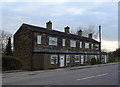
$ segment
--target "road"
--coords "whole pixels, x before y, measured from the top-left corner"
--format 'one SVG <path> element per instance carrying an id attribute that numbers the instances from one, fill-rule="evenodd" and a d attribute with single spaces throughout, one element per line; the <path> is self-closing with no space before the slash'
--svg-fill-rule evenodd
<path id="1" fill-rule="evenodd" d="M 24 73 L 20 74 L 10 75 L 12 76 L 8 75 L 7 77 L 3 78 L 3 85 L 118 85 L 118 65 L 116 64 L 107 66 L 96 67 L 81 69 L 77 69 L 73 70 L 67 69 L 61 69 L 45 71 L 40 71 L 39 73 L 39 71 L 35 73 L 29 73 L 24 75 Z"/>

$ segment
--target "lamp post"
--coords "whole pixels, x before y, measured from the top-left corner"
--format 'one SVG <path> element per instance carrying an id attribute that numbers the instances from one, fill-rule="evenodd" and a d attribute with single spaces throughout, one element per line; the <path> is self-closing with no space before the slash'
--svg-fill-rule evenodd
<path id="1" fill-rule="evenodd" d="M 100 45 L 99 49 L 100 51 L 99 56 L 100 54 L 100 61 L 101 59 L 101 25 L 99 25 L 99 39 Z"/>

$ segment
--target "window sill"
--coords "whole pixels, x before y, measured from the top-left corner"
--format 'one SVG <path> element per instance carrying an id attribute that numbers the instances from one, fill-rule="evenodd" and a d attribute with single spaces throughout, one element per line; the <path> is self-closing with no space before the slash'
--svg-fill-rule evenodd
<path id="1" fill-rule="evenodd" d="M 81 61 L 75 61 L 75 63 L 79 63 Z"/>

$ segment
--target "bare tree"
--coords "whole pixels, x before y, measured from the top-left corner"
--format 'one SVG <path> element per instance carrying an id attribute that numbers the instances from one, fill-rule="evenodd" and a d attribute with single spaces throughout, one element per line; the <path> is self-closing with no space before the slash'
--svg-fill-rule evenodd
<path id="1" fill-rule="evenodd" d="M 105 48 L 104 48 L 100 51 L 103 52 L 109 52 L 109 50 Z"/>
<path id="2" fill-rule="evenodd" d="M 93 38 L 95 38 L 96 39 L 98 35 L 99 32 L 96 32 L 95 29 L 94 25 L 89 25 L 89 27 L 85 27 L 79 26 L 77 29 L 77 31 L 82 30 L 82 35 L 86 37 L 88 36 L 88 34 L 92 33 L 93 34 Z M 77 32 L 76 31 L 76 33 L 77 33 Z"/>
<path id="3" fill-rule="evenodd" d="M 13 36 L 12 35 L 12 34 L 3 30 L 0 30 L 0 52 L 4 53 L 5 48 L 8 41 L 8 38 Z"/>
<path id="4" fill-rule="evenodd" d="M 83 28 L 84 27 L 81 26 L 77 27 L 77 29 L 72 29 L 71 32 L 73 34 L 77 34 L 75 35 L 79 34 L 77 33 L 79 30 L 83 30 Z"/>

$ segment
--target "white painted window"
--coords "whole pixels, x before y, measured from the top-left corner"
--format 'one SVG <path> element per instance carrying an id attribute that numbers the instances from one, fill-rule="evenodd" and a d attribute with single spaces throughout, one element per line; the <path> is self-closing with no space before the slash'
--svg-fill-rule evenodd
<path id="1" fill-rule="evenodd" d="M 95 44 L 96 51 L 97 50 L 99 50 L 99 44 Z"/>
<path id="2" fill-rule="evenodd" d="M 95 59 L 97 59 L 97 55 L 95 55 Z"/>
<path id="3" fill-rule="evenodd" d="M 102 57 L 104 60 L 105 56 L 106 55 L 101 55 L 101 59 Z"/>
<path id="4" fill-rule="evenodd" d="M 100 59 L 100 55 L 98 55 L 98 59 Z"/>
<path id="5" fill-rule="evenodd" d="M 79 55 L 75 55 L 75 62 L 79 62 L 80 60 L 80 56 Z"/>
<path id="6" fill-rule="evenodd" d="M 66 63 L 70 63 L 70 55 L 66 55 Z"/>
<path id="7" fill-rule="evenodd" d="M 80 42 L 80 48 L 82 48 L 82 42 Z"/>
<path id="8" fill-rule="evenodd" d="M 94 58 L 96 57 L 93 55 L 91 55 L 91 59 Z"/>
<path id="9" fill-rule="evenodd" d="M 92 59 L 92 55 L 89 55 L 90 61 Z"/>
<path id="10" fill-rule="evenodd" d="M 56 64 L 58 64 L 58 56 L 56 54 Z"/>
<path id="11" fill-rule="evenodd" d="M 76 41 L 74 40 L 70 40 L 70 47 L 76 47 Z"/>
<path id="12" fill-rule="evenodd" d="M 86 42 L 85 44 L 85 48 L 89 48 L 89 43 Z"/>
<path id="13" fill-rule="evenodd" d="M 49 37 L 49 45 L 53 45 L 57 46 L 57 38 L 51 37 Z"/>
<path id="14" fill-rule="evenodd" d="M 65 39 L 62 39 L 62 46 L 65 46 Z"/>
<path id="15" fill-rule="evenodd" d="M 105 55 L 105 63 L 107 63 L 107 55 Z"/>
<path id="16" fill-rule="evenodd" d="M 37 35 L 37 44 L 41 44 L 41 35 Z"/>
<path id="17" fill-rule="evenodd" d="M 57 65 L 58 61 L 58 56 L 56 55 L 51 55 L 51 64 L 55 64 L 56 63 Z"/>
<path id="18" fill-rule="evenodd" d="M 85 62 L 88 62 L 88 55 L 85 55 Z"/>
<path id="19" fill-rule="evenodd" d="M 91 43 L 91 49 L 94 49 L 94 45 L 95 44 Z"/>

